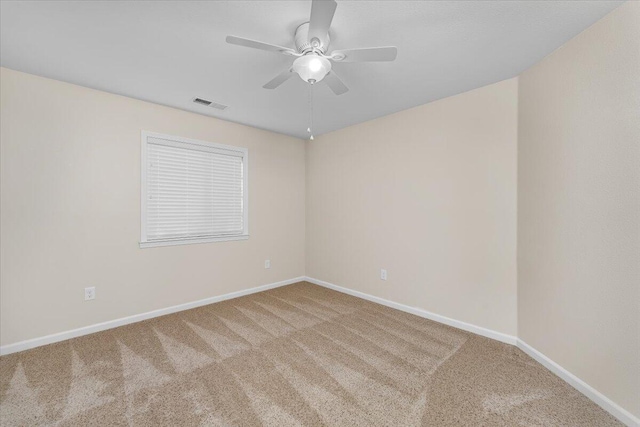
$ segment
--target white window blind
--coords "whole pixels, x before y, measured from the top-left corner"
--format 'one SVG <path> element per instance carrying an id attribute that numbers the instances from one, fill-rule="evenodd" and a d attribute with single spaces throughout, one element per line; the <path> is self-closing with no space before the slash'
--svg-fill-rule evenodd
<path id="1" fill-rule="evenodd" d="M 143 158 L 142 207 L 142 247 L 190 243 L 196 243 L 247 238 L 247 149 L 143 132 L 142 150 Z"/>

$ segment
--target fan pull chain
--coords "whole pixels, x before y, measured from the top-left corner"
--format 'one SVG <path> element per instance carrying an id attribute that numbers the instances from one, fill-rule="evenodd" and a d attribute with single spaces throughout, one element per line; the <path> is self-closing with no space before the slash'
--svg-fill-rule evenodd
<path id="1" fill-rule="evenodd" d="M 308 100 L 309 102 L 309 126 L 307 130 L 307 131 L 310 135 L 309 139 L 313 141 L 314 140 L 313 131 L 312 133 L 313 125 L 313 84 L 309 84 Z"/>

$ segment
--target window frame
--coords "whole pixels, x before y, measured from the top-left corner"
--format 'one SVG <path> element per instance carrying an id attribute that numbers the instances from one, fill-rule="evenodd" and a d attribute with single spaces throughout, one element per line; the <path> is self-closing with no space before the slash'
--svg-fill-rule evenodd
<path id="1" fill-rule="evenodd" d="M 142 130 L 141 133 L 141 186 L 140 190 L 141 210 L 141 232 L 139 246 L 141 248 L 145 248 L 180 245 L 242 240 L 249 239 L 249 224 L 248 220 L 249 204 L 248 205 L 249 197 L 248 179 L 249 171 L 249 154 L 247 148 L 204 141 Z M 199 145 L 207 147 L 238 152 L 242 153 L 243 187 L 243 230 L 241 234 L 231 235 L 210 236 L 199 238 L 187 237 L 189 238 L 176 238 L 157 240 L 148 240 L 147 235 L 147 200 L 148 196 L 147 179 L 147 173 L 148 163 L 147 159 L 148 151 L 148 138 L 158 138 L 180 143 Z"/>

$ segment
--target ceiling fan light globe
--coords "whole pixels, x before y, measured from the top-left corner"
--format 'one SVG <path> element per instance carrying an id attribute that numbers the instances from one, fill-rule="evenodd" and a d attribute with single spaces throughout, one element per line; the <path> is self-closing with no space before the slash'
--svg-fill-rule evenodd
<path id="1" fill-rule="evenodd" d="M 322 65 L 321 60 L 320 62 L 319 58 L 314 58 L 308 63 L 310 71 L 314 73 L 319 71 L 321 69 Z"/>
<path id="2" fill-rule="evenodd" d="M 293 69 L 300 77 L 304 81 L 310 83 L 315 83 L 321 81 L 331 70 L 331 64 L 329 60 L 323 57 L 313 54 L 309 54 L 296 59 L 293 64 Z"/>

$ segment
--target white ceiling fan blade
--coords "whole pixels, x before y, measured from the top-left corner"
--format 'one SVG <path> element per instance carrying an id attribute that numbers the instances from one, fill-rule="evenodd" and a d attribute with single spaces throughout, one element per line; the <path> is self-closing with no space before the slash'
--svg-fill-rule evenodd
<path id="1" fill-rule="evenodd" d="M 268 89 L 275 89 L 291 77 L 294 73 L 293 73 L 291 68 L 288 69 L 279 74 L 274 78 L 263 86 L 263 88 Z"/>
<path id="2" fill-rule="evenodd" d="M 389 46 L 385 47 L 361 48 L 357 49 L 337 50 L 332 52 L 331 57 L 332 60 L 342 62 L 369 62 L 390 61 L 394 61 L 397 56 L 397 48 L 393 46 Z"/>
<path id="3" fill-rule="evenodd" d="M 289 55 L 296 56 L 300 55 L 296 51 L 290 48 L 280 46 L 262 42 L 239 37 L 235 36 L 227 36 L 226 41 L 227 43 L 261 50 L 277 52 Z"/>
<path id="4" fill-rule="evenodd" d="M 323 80 L 336 95 L 340 95 L 347 92 L 349 89 L 335 73 L 334 71 L 330 71 L 324 78 Z"/>
<path id="5" fill-rule="evenodd" d="M 330 27 L 337 5 L 336 0 L 312 0 L 312 4 L 311 11 L 308 38 L 310 43 L 315 37 L 320 41 L 325 39 Z"/>

